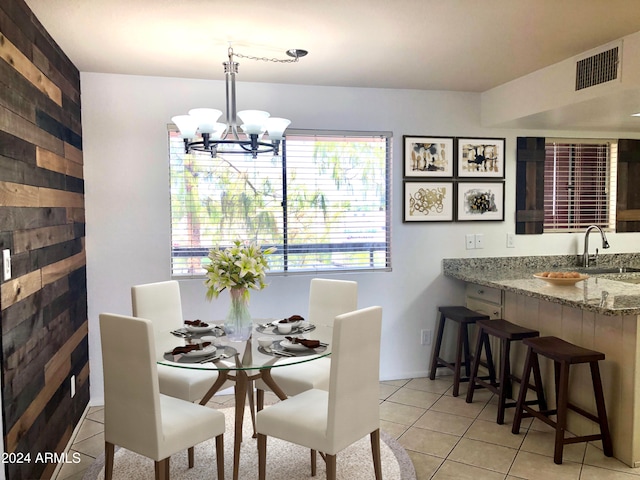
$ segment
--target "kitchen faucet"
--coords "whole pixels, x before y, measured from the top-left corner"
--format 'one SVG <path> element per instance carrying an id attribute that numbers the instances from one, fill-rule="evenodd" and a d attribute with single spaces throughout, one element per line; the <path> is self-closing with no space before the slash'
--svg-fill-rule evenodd
<path id="1" fill-rule="evenodd" d="M 590 267 L 590 260 L 596 261 L 598 253 L 597 247 L 595 256 L 591 257 L 589 254 L 589 249 L 588 245 L 589 235 L 592 230 L 597 230 L 600 232 L 602 241 L 602 248 L 607 249 L 610 247 L 604 232 L 600 227 L 595 225 L 590 225 L 587 229 L 585 233 L 584 245 L 583 260 L 583 267 Z"/>

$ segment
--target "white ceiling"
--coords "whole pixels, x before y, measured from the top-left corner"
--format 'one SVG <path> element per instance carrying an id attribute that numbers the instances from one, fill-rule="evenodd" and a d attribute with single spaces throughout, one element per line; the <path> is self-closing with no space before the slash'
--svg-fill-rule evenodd
<path id="1" fill-rule="evenodd" d="M 80 71 L 211 79 L 223 79 L 222 62 L 226 60 L 229 44 L 237 54 L 284 59 L 287 48 L 308 49 L 309 55 L 293 65 L 240 59 L 238 81 L 318 85 L 482 92 L 640 30 L 640 0 L 243 0 L 234 2 L 214 0 L 26 0 L 27 4 Z M 628 113 L 606 115 L 615 119 Z M 557 118 L 571 116 L 558 113 Z"/>

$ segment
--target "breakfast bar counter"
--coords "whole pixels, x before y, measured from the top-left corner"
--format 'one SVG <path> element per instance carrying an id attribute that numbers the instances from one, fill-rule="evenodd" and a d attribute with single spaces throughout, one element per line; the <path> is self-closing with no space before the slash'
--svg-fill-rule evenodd
<path id="1" fill-rule="evenodd" d="M 532 275 L 546 271 L 576 271 L 576 256 L 551 256 L 546 257 L 510 257 L 474 259 L 443 259 L 443 272 L 445 276 L 466 282 L 467 289 L 492 290 L 500 294 L 500 311 L 503 318 L 519 325 L 539 331 L 541 336 L 555 336 L 580 346 L 602 352 L 607 357 L 601 364 L 606 407 L 613 439 L 614 456 L 629 466 L 640 467 L 640 273 L 623 273 L 589 274 L 588 278 L 572 285 L 556 286 Z M 596 412 L 589 369 L 580 366 L 571 372 L 570 396 L 574 402 L 586 410 Z M 568 430 L 577 435 L 596 434 L 599 426 L 569 411 Z M 635 254 L 602 255 L 600 266 L 608 265 L 640 265 L 640 258 Z M 544 390 L 551 403 L 555 403 L 552 362 L 542 364 Z M 512 354 L 513 373 L 520 373 L 524 362 L 524 347 L 516 344 Z"/>

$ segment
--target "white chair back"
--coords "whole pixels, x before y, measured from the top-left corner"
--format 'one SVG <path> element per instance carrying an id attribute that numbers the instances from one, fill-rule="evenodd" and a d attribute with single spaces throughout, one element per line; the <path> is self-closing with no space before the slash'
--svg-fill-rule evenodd
<path id="1" fill-rule="evenodd" d="M 382 312 L 382 307 L 374 306 L 337 316 L 334 323 L 329 392 L 327 434 L 330 442 L 336 447 L 336 451 L 342 450 L 359 438 L 366 435 L 379 428 L 379 372 Z"/>
<path id="2" fill-rule="evenodd" d="M 132 304 L 133 316 L 152 320 L 156 332 L 170 330 L 182 327 L 183 323 L 183 317 L 181 301 L 180 289 L 178 281 L 165 281 L 134 286 L 131 289 Z"/>
<path id="3" fill-rule="evenodd" d="M 159 440 L 162 436 L 160 400 L 152 322 L 148 320 L 112 314 L 101 314 L 99 318 L 103 361 L 105 405 L 105 441 L 118 445 L 126 445 L 128 449 L 152 458 L 158 458 L 159 448 Z"/>
<path id="4" fill-rule="evenodd" d="M 353 281 L 313 278 L 310 285 L 308 317 L 308 321 L 317 325 L 332 325 L 336 316 L 353 311 L 357 309 L 357 302 L 358 286 L 357 282 Z"/>

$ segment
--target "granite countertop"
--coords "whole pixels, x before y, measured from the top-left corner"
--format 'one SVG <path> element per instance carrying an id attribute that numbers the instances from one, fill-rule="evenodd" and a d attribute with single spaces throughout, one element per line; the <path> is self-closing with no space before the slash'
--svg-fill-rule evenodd
<path id="1" fill-rule="evenodd" d="M 640 315 L 640 273 L 613 273 L 597 274 L 589 273 L 589 278 L 570 286 L 559 286 L 551 285 L 543 280 L 534 278 L 532 274 L 544 271 L 572 271 L 578 269 L 576 255 L 561 256 L 508 257 L 461 259 L 443 259 L 443 275 L 469 282 L 546 300 L 551 302 L 564 304 L 607 315 Z M 599 256 L 597 267 L 640 267 L 640 254 L 613 254 Z"/>

